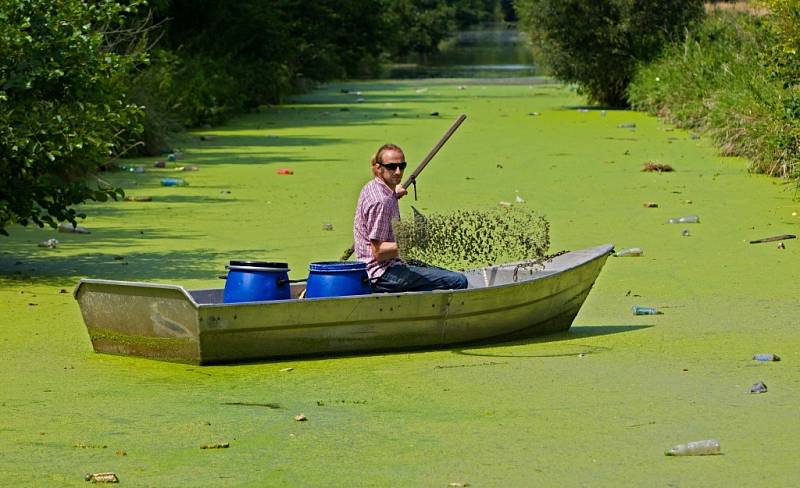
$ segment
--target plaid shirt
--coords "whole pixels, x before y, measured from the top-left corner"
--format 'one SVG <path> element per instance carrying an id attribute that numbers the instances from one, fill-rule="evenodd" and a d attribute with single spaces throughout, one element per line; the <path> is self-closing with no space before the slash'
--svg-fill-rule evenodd
<path id="1" fill-rule="evenodd" d="M 376 177 L 365 185 L 360 194 L 356 210 L 354 222 L 354 243 L 356 258 L 360 261 L 365 262 L 369 278 L 373 281 L 379 278 L 390 266 L 402 262 L 397 258 L 378 262 L 372 253 L 371 240 L 386 242 L 397 242 L 391 225 L 392 221 L 400 219 L 399 205 L 395 192 L 382 181 Z"/>

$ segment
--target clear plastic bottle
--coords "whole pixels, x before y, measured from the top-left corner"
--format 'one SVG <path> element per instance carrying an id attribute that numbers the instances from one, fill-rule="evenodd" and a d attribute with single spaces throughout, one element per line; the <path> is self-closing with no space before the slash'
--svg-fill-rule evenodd
<path id="1" fill-rule="evenodd" d="M 657 309 L 653 307 L 637 306 L 632 306 L 631 308 L 633 315 L 656 315 L 660 313 Z"/>
<path id="2" fill-rule="evenodd" d="M 713 455 L 720 454 L 720 444 L 719 440 L 713 439 L 706 439 L 708 440 L 695 441 L 677 445 L 665 451 L 665 456 L 683 456 L 706 455 Z"/>
<path id="3" fill-rule="evenodd" d="M 614 253 L 614 257 L 638 257 L 643 255 L 643 249 L 636 247 L 632 247 L 634 248 L 629 248 L 623 249 Z"/>
<path id="4" fill-rule="evenodd" d="M 688 216 L 671 218 L 667 222 L 671 224 L 680 223 L 699 223 L 700 221 L 699 216 L 695 215 Z"/>
<path id="5" fill-rule="evenodd" d="M 753 360 L 763 362 L 780 361 L 780 357 L 778 355 L 770 353 L 759 353 L 761 354 L 756 354 L 753 356 Z"/>
<path id="6" fill-rule="evenodd" d="M 74 226 L 68 222 L 61 222 L 57 228 L 58 232 L 67 233 L 74 233 L 87 234 L 91 232 L 87 228 L 80 226 Z"/>

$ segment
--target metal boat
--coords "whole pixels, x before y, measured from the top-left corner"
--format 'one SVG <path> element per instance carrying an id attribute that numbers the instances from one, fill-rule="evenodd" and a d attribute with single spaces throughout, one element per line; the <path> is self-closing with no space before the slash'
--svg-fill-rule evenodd
<path id="1" fill-rule="evenodd" d="M 305 282 L 292 283 L 292 299 L 255 302 L 223 303 L 223 288 L 190 290 L 174 285 L 92 279 L 81 279 L 74 293 L 96 352 L 146 357 L 161 360 L 202 364 L 248 361 L 284 357 L 439 347 L 469 342 L 514 340 L 568 330 L 614 247 L 609 244 L 562 254 L 537 264 L 521 262 L 467 270 L 469 288 L 461 290 L 444 290 L 317 298 L 301 298 Z"/>

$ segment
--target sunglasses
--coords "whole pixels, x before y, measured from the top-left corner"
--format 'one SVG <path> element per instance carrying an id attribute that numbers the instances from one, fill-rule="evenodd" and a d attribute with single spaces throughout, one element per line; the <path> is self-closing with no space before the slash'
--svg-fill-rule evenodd
<path id="1" fill-rule="evenodd" d="M 396 163 L 378 163 L 380 166 L 385 168 L 391 171 L 395 171 L 398 167 L 401 171 L 405 169 L 407 165 L 407 162 L 403 161 L 402 162 Z"/>

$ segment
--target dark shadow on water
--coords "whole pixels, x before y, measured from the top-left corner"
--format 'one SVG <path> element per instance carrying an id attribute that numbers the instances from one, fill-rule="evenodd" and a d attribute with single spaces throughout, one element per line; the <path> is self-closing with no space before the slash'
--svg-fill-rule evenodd
<path id="1" fill-rule="evenodd" d="M 619 107 L 608 106 L 598 105 L 576 105 L 572 106 L 562 106 L 561 109 L 564 110 L 575 110 L 598 111 L 618 111 L 622 112 L 626 110 Z"/>
<path id="2" fill-rule="evenodd" d="M 491 354 L 471 352 L 476 349 L 515 346 L 548 343 L 556 343 L 564 341 L 569 341 L 634 331 L 653 327 L 653 325 L 610 325 L 606 326 L 573 326 L 568 331 L 551 335 L 509 342 L 480 342 L 473 346 L 451 350 L 455 354 L 470 356 L 509 358 L 532 357 L 544 358 L 549 357 L 573 357 L 577 354 L 594 354 L 611 350 L 607 347 L 577 344 L 573 345 L 575 352 L 559 353 L 525 354 Z"/>
<path id="3" fill-rule="evenodd" d="M 130 281 L 140 281 L 179 284 L 186 279 L 214 279 L 225 273 L 225 265 L 232 259 L 259 259 L 281 251 L 277 249 L 247 249 L 216 251 L 211 249 L 201 249 L 166 252 L 137 252 L 129 253 L 125 251 L 125 241 L 131 237 L 122 237 L 118 253 L 93 253 L 65 256 L 19 252 L 14 256 L 0 255 L 0 286 L 37 285 L 59 285 L 82 278 L 91 278 Z M 220 280 L 220 288 L 225 284 Z M 152 231 L 147 233 L 152 237 Z"/>
<path id="4" fill-rule="evenodd" d="M 230 198 L 223 198 L 198 195 L 164 195 L 153 197 L 153 202 L 172 203 L 208 204 L 231 203 L 235 201 Z M 217 188 L 219 187 L 195 186 L 195 188 Z M 102 212 L 95 212 L 95 215 L 100 215 Z"/>

